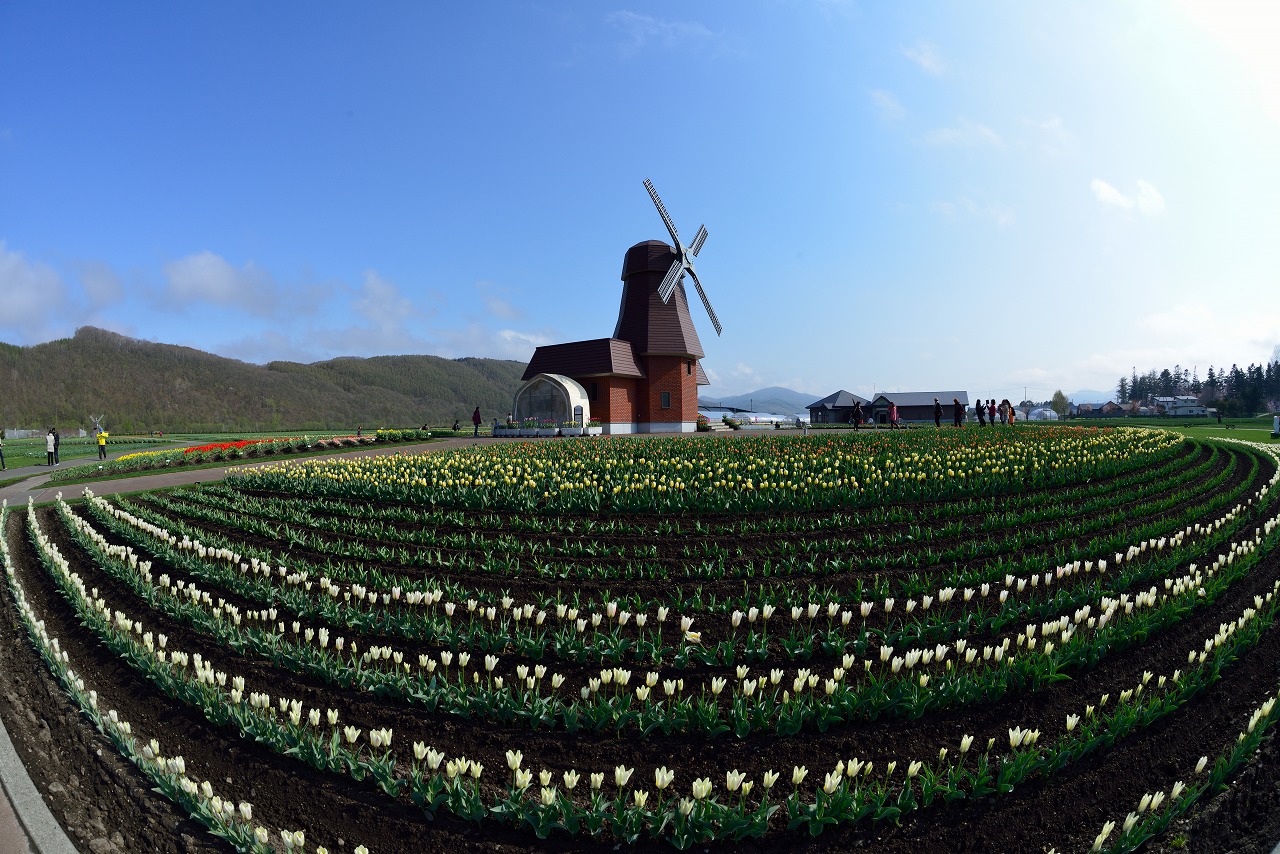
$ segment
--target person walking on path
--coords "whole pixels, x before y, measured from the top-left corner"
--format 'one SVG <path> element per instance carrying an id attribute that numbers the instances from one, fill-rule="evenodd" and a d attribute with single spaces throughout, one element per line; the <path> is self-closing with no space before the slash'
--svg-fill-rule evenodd
<path id="1" fill-rule="evenodd" d="M 958 428 L 961 427 L 964 416 L 964 407 L 957 398 L 953 398 L 953 420 L 954 426 Z"/>
<path id="2" fill-rule="evenodd" d="M 98 454 L 98 458 L 104 460 L 106 459 L 106 441 L 108 437 L 108 433 L 104 430 L 99 429 L 97 434 Z"/>
<path id="3" fill-rule="evenodd" d="M 941 404 L 939 398 L 935 397 L 933 402 L 934 406 L 934 411 L 935 427 L 940 429 L 940 425 L 943 409 Z"/>
<path id="4" fill-rule="evenodd" d="M 50 427 L 46 437 L 47 466 L 54 467 L 55 449 L 55 440 L 53 427 Z"/>
<path id="5" fill-rule="evenodd" d="M 891 429 L 899 429 L 899 414 L 897 404 L 890 400 L 889 411 L 889 419 Z"/>
<path id="6" fill-rule="evenodd" d="M 980 427 L 985 427 L 987 423 L 984 413 L 985 407 L 981 399 L 980 399 L 975 407 L 975 411 Z"/>
<path id="7" fill-rule="evenodd" d="M 472 415 L 472 421 L 474 429 L 473 432 L 473 437 L 478 437 L 479 433 L 479 427 L 482 422 L 482 418 L 479 407 L 477 405 Z"/>
<path id="8" fill-rule="evenodd" d="M 55 466 L 60 464 L 60 434 L 54 427 L 52 429 L 54 448 L 54 464 Z"/>

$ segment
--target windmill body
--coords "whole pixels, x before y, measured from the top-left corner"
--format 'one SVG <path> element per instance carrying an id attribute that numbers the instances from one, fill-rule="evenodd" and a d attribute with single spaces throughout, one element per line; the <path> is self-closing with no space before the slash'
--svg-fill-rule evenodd
<path id="1" fill-rule="evenodd" d="M 693 281 L 718 335 L 721 328 L 691 263 L 708 235 L 703 226 L 688 248 L 681 243 L 675 227 L 650 182 L 646 186 L 676 246 L 655 239 L 638 243 L 625 252 L 622 274 L 623 288 L 613 337 L 538 347 L 524 374 L 525 385 L 562 383 L 571 395 L 577 386 L 586 393 L 591 417 L 600 421 L 605 433 L 693 432 L 697 427 L 697 386 L 710 384 L 699 363 L 705 355 L 691 316 L 683 283 L 686 277 Z M 535 397 L 525 386 L 516 394 L 516 409 Z M 533 414 L 516 411 L 517 419 Z"/>

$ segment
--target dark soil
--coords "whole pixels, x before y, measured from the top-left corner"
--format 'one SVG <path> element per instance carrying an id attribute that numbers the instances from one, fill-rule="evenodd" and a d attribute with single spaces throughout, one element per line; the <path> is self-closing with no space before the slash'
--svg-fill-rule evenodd
<path id="1" fill-rule="evenodd" d="M 152 612 L 148 627 L 168 635 L 170 647 L 205 654 L 279 697 L 297 697 L 306 707 L 339 708 L 342 720 L 363 727 L 392 726 L 399 749 L 416 740 L 484 762 L 486 782 L 495 786 L 508 779 L 503 754 L 514 746 L 525 752 L 527 768 L 583 771 L 609 771 L 619 763 L 636 769 L 634 780 L 651 779 L 655 766 L 674 767 L 681 789 L 698 776 L 711 776 L 721 792 L 724 769 L 735 766 L 757 781 L 765 769 L 808 765 L 808 787 L 839 759 L 927 759 L 967 734 L 1004 743 L 1007 726 L 1022 725 L 1059 733 L 1065 715 L 1136 684 L 1145 669 L 1164 674 L 1185 663 L 1186 653 L 1280 579 L 1280 554 L 1273 552 L 1218 600 L 1138 646 L 1110 654 L 1095 668 L 1040 690 L 929 714 L 918 721 L 890 718 L 841 725 L 784 738 L 768 733 L 724 737 L 573 734 L 468 720 L 333 687 L 265 661 L 237 657 L 191 629 Z M 159 738 L 165 754 L 182 753 L 193 778 L 210 780 L 223 797 L 253 802 L 256 822 L 270 828 L 306 829 L 308 850 L 323 844 L 332 852 L 349 852 L 362 843 L 372 852 L 606 850 L 617 844 L 556 835 L 542 843 L 525 830 L 486 821 L 480 828 L 443 814 L 428 823 L 405 796 L 393 802 L 370 784 L 310 772 L 298 762 L 208 723 L 199 713 L 171 701 L 83 630 L 36 560 L 21 517 L 15 513 L 5 533 L 29 601 L 71 657 L 72 665 L 100 695 L 100 708 L 116 708 L 141 739 Z M 1190 778 L 1200 755 L 1214 757 L 1232 744 L 1254 708 L 1275 691 L 1280 677 L 1279 626 L 1225 672 L 1222 679 L 1171 715 L 1046 779 L 1036 779 L 1006 795 L 930 808 L 908 815 L 901 823 L 837 826 L 814 838 L 786 832 L 782 822 L 763 841 L 711 845 L 711 849 L 910 852 L 1087 850 L 1104 821 L 1122 819 L 1142 795 Z M 7 586 L 0 586 L 0 713 L 37 786 L 82 851 L 213 852 L 230 848 L 179 813 L 72 707 L 33 650 L 17 619 Z M 1152 844 L 1152 850 L 1268 852 L 1280 838 L 1280 749 L 1272 736 L 1227 792 L 1201 805 Z M 146 607 L 96 566 L 72 543 L 51 509 L 39 510 L 39 519 L 89 587 L 98 587 L 104 598 L 140 615 Z M 1246 484 L 1247 461 L 1242 454 L 1230 489 L 1254 490 L 1273 473 L 1268 465 Z M 501 585 L 519 600 L 551 583 L 532 578 L 507 578 Z M 666 582 L 636 581 L 625 586 L 654 596 Z M 637 850 L 671 851 L 665 842 L 641 841 Z M 550 662 L 566 674 L 577 669 Z"/>

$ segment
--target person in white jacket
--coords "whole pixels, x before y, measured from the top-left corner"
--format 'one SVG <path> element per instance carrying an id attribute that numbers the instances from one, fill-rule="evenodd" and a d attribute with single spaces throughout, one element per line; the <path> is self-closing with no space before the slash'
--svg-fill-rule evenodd
<path id="1" fill-rule="evenodd" d="M 49 467 L 53 467 L 55 454 L 55 438 L 53 428 L 50 427 L 46 437 L 47 463 Z"/>

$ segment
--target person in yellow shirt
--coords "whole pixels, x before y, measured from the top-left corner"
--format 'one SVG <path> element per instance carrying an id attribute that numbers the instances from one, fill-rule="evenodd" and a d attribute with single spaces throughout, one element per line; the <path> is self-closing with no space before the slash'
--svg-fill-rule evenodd
<path id="1" fill-rule="evenodd" d="M 99 459 L 106 459 L 106 441 L 108 437 L 108 433 L 104 430 L 99 430 L 97 437 L 99 455 Z"/>

